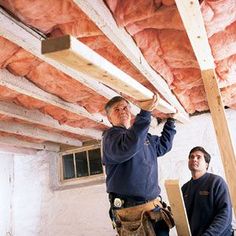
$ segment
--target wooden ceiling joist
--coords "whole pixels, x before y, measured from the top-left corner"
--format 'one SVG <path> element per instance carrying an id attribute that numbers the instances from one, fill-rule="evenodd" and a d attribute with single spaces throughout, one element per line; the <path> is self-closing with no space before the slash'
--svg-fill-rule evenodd
<path id="1" fill-rule="evenodd" d="M 14 146 L 14 147 L 27 148 L 41 150 L 51 151 L 55 152 L 59 152 L 60 150 L 60 145 L 53 143 L 48 142 L 40 143 L 34 143 L 21 140 L 14 137 L 4 137 L 0 136 L 0 144 Z"/>
<path id="2" fill-rule="evenodd" d="M 34 127 L 30 125 L 22 124 L 14 122 L 8 121 L 0 121 L 0 131 L 17 135 L 20 135 L 32 138 L 45 140 L 50 141 L 55 143 L 59 143 L 74 146 L 82 146 L 82 142 L 76 139 L 67 137 L 57 133 L 53 133 L 45 130 Z"/>
<path id="3" fill-rule="evenodd" d="M 74 69 L 75 70 L 86 74 L 90 74 L 94 78 L 100 82 L 107 85 L 112 88 L 123 93 L 132 97 L 137 100 L 145 100 L 153 98 L 153 93 L 126 73 L 122 71 L 111 63 L 92 50 L 84 44 L 79 41 L 75 38 L 69 35 L 56 38 L 48 39 L 42 41 L 42 53 L 46 56 Z M 157 109 L 165 113 L 175 113 L 176 109 L 163 100 L 161 98 L 157 108 Z"/>
<path id="4" fill-rule="evenodd" d="M 118 27 L 114 19 L 106 5 L 105 5 L 103 0 L 73 0 L 80 8 L 100 29 L 129 60 L 159 92 L 166 100 L 171 106 L 175 107 L 179 111 L 176 115 L 176 119 L 184 123 L 188 121 L 189 117 L 185 110 L 171 91 L 168 86 L 165 80 L 156 72 L 152 69 L 146 60 L 130 35 L 126 31 L 124 28 Z"/>
<path id="5" fill-rule="evenodd" d="M 189 38 L 193 49 L 200 66 L 201 70 L 202 77 L 213 122 L 218 143 L 225 172 L 225 174 L 228 184 L 234 211 L 236 214 L 236 157 L 234 145 L 232 141 L 230 132 L 224 109 L 224 108 L 215 70 L 214 59 L 212 55 L 205 28 L 203 19 L 200 8 L 199 1 L 197 0 L 175 0 L 180 14 Z"/>
<path id="6" fill-rule="evenodd" d="M 103 124 L 107 126 L 111 126 L 107 118 L 101 115 L 97 114 L 91 114 L 84 108 L 74 104 L 66 102 L 56 96 L 46 92 L 39 88 L 29 81 L 23 77 L 17 76 L 12 75 L 11 73 L 6 70 L 1 70 L 0 73 L 0 86 L 3 86 L 7 88 L 30 97 L 44 102 L 53 106 L 58 107 L 65 110 L 78 115 L 81 116 L 85 117 L 98 123 Z"/>
<path id="7" fill-rule="evenodd" d="M 15 118 L 28 122 L 35 124 L 42 125 L 51 128 L 56 129 L 60 131 L 67 132 L 74 134 L 94 138 L 92 139 L 100 140 L 102 136 L 102 131 L 100 131 L 93 129 L 87 129 L 75 128 L 67 125 L 59 124 L 58 121 L 47 115 L 42 114 L 42 113 L 37 110 L 29 110 L 20 106 L 16 105 L 12 103 L 2 102 L 0 100 L 0 114 L 5 115 L 9 117 Z"/>

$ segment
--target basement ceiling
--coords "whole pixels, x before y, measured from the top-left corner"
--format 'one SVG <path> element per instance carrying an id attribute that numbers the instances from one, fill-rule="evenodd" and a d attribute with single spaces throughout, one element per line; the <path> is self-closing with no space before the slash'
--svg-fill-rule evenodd
<path id="1" fill-rule="evenodd" d="M 54 38 L 66 35 L 71 35 L 103 58 L 104 62 L 109 61 L 131 79 L 131 85 L 133 79 L 152 93 L 158 92 L 165 104 L 165 109 L 156 109 L 153 113 L 154 117 L 168 118 L 173 111 L 177 111 L 177 120 L 184 122 L 188 120 L 188 116 L 201 112 L 209 112 L 208 104 L 201 73 L 201 63 L 196 53 L 193 49 L 186 31 L 187 27 L 183 25 L 179 11 L 174 0 L 108 0 L 104 1 L 98 0 L 81 1 L 77 0 L 46 0 L 0 0 L 1 9 L 0 14 L 0 121 L 0 143 L 21 147 L 58 151 L 64 148 L 78 147 L 86 143 L 100 140 L 103 131 L 110 126 L 103 109 L 106 102 L 115 95 L 121 94 L 135 104 L 135 99 L 131 94 L 121 91 L 118 80 L 111 86 L 96 79 L 89 71 L 75 70 L 58 61 L 53 60 L 41 53 L 41 42 L 48 38 Z M 207 37 L 207 42 L 210 48 L 213 65 L 224 105 L 232 109 L 236 109 L 236 0 L 206 0 L 199 2 Z M 133 115 L 137 113 L 138 108 L 132 104 Z M 205 52 L 205 48 L 199 47 L 198 52 Z"/>

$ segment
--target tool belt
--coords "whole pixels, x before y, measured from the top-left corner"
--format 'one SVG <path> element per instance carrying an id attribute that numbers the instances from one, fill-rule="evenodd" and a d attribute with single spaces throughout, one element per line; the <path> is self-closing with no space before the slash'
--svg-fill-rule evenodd
<path id="1" fill-rule="evenodd" d="M 164 209 L 162 204 L 159 199 L 155 199 L 146 203 L 139 205 L 131 207 L 116 209 L 113 210 L 115 221 L 117 231 L 120 236 L 152 236 L 156 235 L 154 231 L 153 224 L 160 220 L 164 220 L 170 229 L 174 226 L 174 221 L 171 213 L 168 209 Z"/>

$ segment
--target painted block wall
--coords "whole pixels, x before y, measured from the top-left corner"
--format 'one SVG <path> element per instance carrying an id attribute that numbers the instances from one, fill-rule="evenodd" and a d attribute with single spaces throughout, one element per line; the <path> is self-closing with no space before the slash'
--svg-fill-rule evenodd
<path id="1" fill-rule="evenodd" d="M 105 236 L 111 236 L 115 235 L 109 220 L 108 213 L 109 207 L 105 190 L 105 184 L 62 190 L 53 190 L 51 186 L 53 176 L 51 169 L 51 162 L 58 156 L 52 153 L 42 152 L 35 154 L 25 155 L 15 154 L 0 154 L 1 163 L 0 168 L 0 235 L 3 236 Z M 189 150 L 194 146 L 199 145 L 203 146 L 212 154 L 212 160 L 208 171 L 224 176 L 223 170 L 213 127 L 209 114 L 203 114 L 201 115 L 192 117 L 188 124 L 177 124 L 177 134 L 174 141 L 173 149 L 167 154 L 159 159 L 159 173 L 163 199 L 167 200 L 163 184 L 165 179 L 173 179 L 178 178 L 181 184 L 190 179 L 190 173 L 187 167 L 187 158 Z M 234 145 L 236 145 L 236 111 L 228 110 L 226 113 L 232 134 Z M 172 230 L 170 235 L 175 236 L 177 231 Z M 13 175 L 14 182 L 8 180 Z M 157 130 L 160 132 L 162 124 Z"/>
<path id="2" fill-rule="evenodd" d="M 0 163 L 1 161 L 0 170 L 0 235 L 3 236 L 7 236 L 10 234 L 12 226 L 12 208 L 13 208 L 12 204 L 12 200 L 14 188 L 14 178 L 13 169 L 14 167 L 13 156 L 12 154 L 4 153 L 0 153 Z"/>

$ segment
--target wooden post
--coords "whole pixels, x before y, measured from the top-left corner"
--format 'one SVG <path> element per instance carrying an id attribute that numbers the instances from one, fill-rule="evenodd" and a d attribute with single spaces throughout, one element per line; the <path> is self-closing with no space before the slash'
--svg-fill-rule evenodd
<path id="1" fill-rule="evenodd" d="M 207 70 L 202 72 L 202 76 L 207 97 L 208 103 L 211 113 L 219 148 L 227 182 L 229 187 L 229 190 L 234 211 L 236 214 L 236 166 L 235 151 L 227 121 L 222 100 L 219 88 L 218 87 L 216 75 L 214 70 Z"/>

